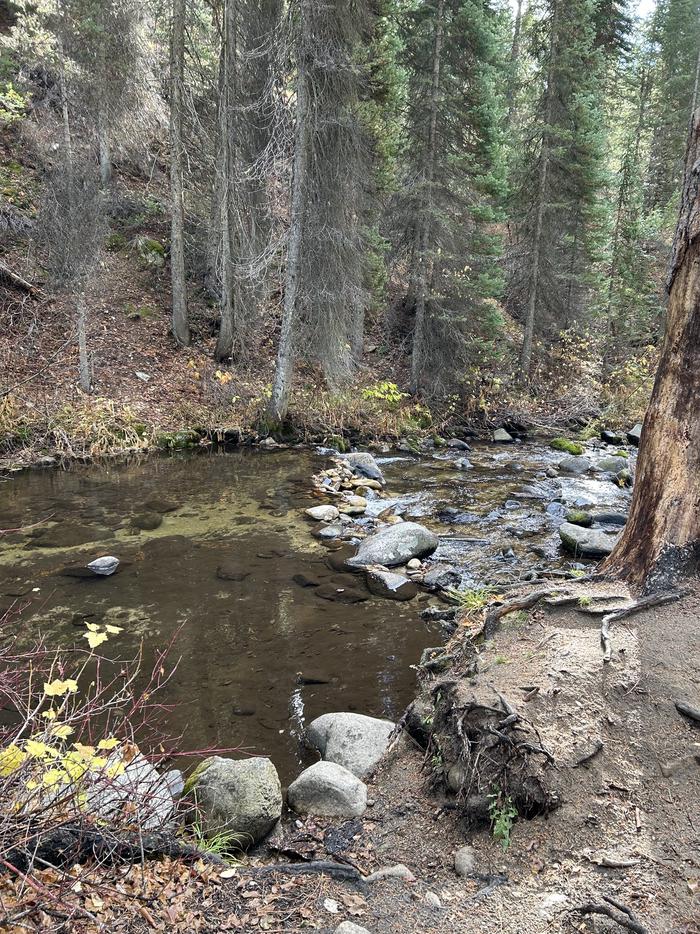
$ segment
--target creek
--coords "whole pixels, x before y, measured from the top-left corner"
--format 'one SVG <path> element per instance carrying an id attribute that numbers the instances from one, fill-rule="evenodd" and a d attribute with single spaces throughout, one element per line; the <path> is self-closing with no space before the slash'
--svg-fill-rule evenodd
<path id="1" fill-rule="evenodd" d="M 300 741 L 304 723 L 327 711 L 346 710 L 397 719 L 414 694 L 416 665 L 423 649 L 445 640 L 438 624 L 424 621 L 419 612 L 439 600 L 428 592 L 402 604 L 366 593 L 362 579 L 329 566 L 331 551 L 313 537 L 304 509 L 321 501 L 312 494 L 311 476 L 328 466 L 328 456 L 303 448 L 270 451 L 218 449 L 110 466 L 73 465 L 68 471 L 34 470 L 11 476 L 0 484 L 0 529 L 9 530 L 0 540 L 0 610 L 11 610 L 11 625 L 28 638 L 43 633 L 63 646 L 73 643 L 88 623 L 110 623 L 123 629 L 108 644 L 109 654 L 129 659 L 144 645 L 146 666 L 177 632 L 170 661 L 180 661 L 160 700 L 169 706 L 167 729 L 183 748 L 239 747 L 247 752 L 270 755 L 286 784 L 309 759 Z M 563 457 L 540 442 L 503 446 L 483 443 L 468 454 L 473 468 L 460 471 L 456 462 L 465 452 L 441 449 L 422 455 L 387 450 L 377 456 L 387 481 L 383 497 L 369 502 L 368 515 L 392 509 L 435 530 L 442 544 L 427 566 L 442 569 L 463 587 L 510 584 L 542 569 L 571 568 L 576 563 L 562 551 L 557 530 L 568 508 L 592 506 L 625 511 L 630 494 L 603 477 L 555 476 L 553 468 Z M 119 573 L 107 578 L 69 576 L 100 555 L 116 555 L 120 561 Z"/>

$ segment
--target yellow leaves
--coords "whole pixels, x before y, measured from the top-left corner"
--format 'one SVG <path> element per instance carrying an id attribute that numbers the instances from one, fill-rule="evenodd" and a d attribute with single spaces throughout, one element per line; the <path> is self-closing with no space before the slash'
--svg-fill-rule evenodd
<path id="1" fill-rule="evenodd" d="M 114 779 L 121 775 L 125 772 L 126 768 L 125 764 L 122 762 L 116 762 L 111 765 L 107 766 L 105 772 L 106 776 L 110 779 Z"/>
<path id="2" fill-rule="evenodd" d="M 108 637 L 107 633 L 103 632 L 96 632 L 90 631 L 83 634 L 83 636 L 88 642 L 90 649 L 93 650 L 103 643 L 107 641 Z"/>
<path id="3" fill-rule="evenodd" d="M 78 685 L 76 681 L 72 679 L 61 680 L 57 679 L 52 682 L 44 684 L 44 692 L 46 696 L 55 697 L 60 697 L 70 693 L 76 693 L 78 689 Z"/>
<path id="4" fill-rule="evenodd" d="M 58 724 L 53 727 L 51 731 L 53 735 L 60 739 L 65 740 L 74 732 L 73 728 L 65 724 Z"/>
<path id="5" fill-rule="evenodd" d="M 26 758 L 26 754 L 15 744 L 12 744 L 0 751 L 0 777 L 6 777 L 21 767 Z"/>
<path id="6" fill-rule="evenodd" d="M 42 777 L 42 784 L 46 787 L 53 787 L 59 784 L 64 784 L 68 782 L 68 777 L 62 769 L 54 768 L 55 769 L 50 769 L 45 772 Z"/>
<path id="7" fill-rule="evenodd" d="M 79 756 L 84 760 L 90 760 L 95 754 L 95 747 L 82 744 L 78 742 L 73 743 L 73 748 L 77 754 Z"/>
<path id="8" fill-rule="evenodd" d="M 45 743 L 34 739 L 28 739 L 25 744 L 25 750 L 28 756 L 45 760 L 58 758 L 59 754 L 58 751 L 49 746 Z"/>
<path id="9" fill-rule="evenodd" d="M 114 626 L 114 625 L 109 624 L 105 626 L 105 631 L 110 634 L 117 634 L 123 631 L 123 627 Z"/>
<path id="10" fill-rule="evenodd" d="M 112 750 L 119 744 L 119 740 L 114 737 L 109 738 L 101 740 L 98 743 L 97 748 L 101 750 Z"/>
<path id="11" fill-rule="evenodd" d="M 46 719 L 50 721 L 54 720 L 57 715 L 57 711 L 52 708 L 42 712 L 41 716 Z"/>
<path id="12" fill-rule="evenodd" d="M 229 372 L 222 372 L 221 370 L 217 370 L 214 375 L 216 380 L 222 385 L 226 385 L 233 380 L 233 375 Z"/>

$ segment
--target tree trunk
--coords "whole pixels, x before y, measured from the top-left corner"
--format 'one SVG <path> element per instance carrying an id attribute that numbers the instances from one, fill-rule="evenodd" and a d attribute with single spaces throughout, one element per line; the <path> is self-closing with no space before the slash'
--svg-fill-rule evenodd
<path id="1" fill-rule="evenodd" d="M 680 213 L 669 274 L 669 300 L 665 336 L 655 383 L 642 434 L 635 485 L 629 519 L 619 542 L 602 568 L 650 590 L 662 588 L 680 575 L 696 574 L 700 555 L 700 346 L 700 111 L 696 111 L 692 121 Z"/>
<path id="2" fill-rule="evenodd" d="M 419 221 L 416 287 L 416 300 L 411 367 L 411 390 L 413 394 L 419 390 L 425 342 L 425 322 L 429 283 L 432 277 L 431 261 L 429 255 L 434 174 L 437 140 L 437 116 L 439 100 L 441 61 L 444 32 L 444 0 L 438 0 L 436 19 L 431 87 L 429 133 L 423 177 L 424 192 L 422 216 Z"/>
<path id="3" fill-rule="evenodd" d="M 82 289 L 77 299 L 77 332 L 79 355 L 79 381 L 81 389 L 86 393 L 90 393 L 92 388 L 91 381 L 90 363 L 87 348 L 87 310 L 84 291 Z"/>
<path id="4" fill-rule="evenodd" d="M 532 248 L 532 267 L 529 285 L 528 298 L 520 360 L 520 370 L 519 379 L 523 384 L 529 381 L 531 368 L 540 272 L 542 260 L 542 239 L 549 170 L 550 150 L 550 125 L 552 113 L 554 76 L 557 39 L 557 17 L 559 0 L 553 3 L 550 40 L 550 56 L 545 97 L 544 124 L 539 163 L 535 226 Z"/>
<path id="5" fill-rule="evenodd" d="M 190 338 L 188 319 L 187 294 L 185 271 L 183 170 L 182 165 L 182 105 L 184 70 L 185 10 L 185 0 L 173 0 L 170 71 L 171 75 L 170 128 L 171 162 L 171 199 L 172 203 L 171 236 L 172 330 L 176 342 L 182 346 L 189 346 Z"/>
<path id="6" fill-rule="evenodd" d="M 314 0 L 300 0 L 300 49 L 297 62 L 297 97 L 292 192 L 285 276 L 285 287 L 282 326 L 278 350 L 275 376 L 269 412 L 272 423 L 277 426 L 281 425 L 287 413 L 294 365 L 294 334 L 300 286 L 300 274 L 305 213 L 310 140 L 308 71 L 306 58 L 311 40 L 308 4 Z"/>
<path id="7" fill-rule="evenodd" d="M 98 105 L 97 128 L 99 155 L 100 178 L 103 191 L 107 192 L 111 186 L 112 180 L 112 168 L 111 147 L 109 123 L 106 107 L 102 99 Z"/>

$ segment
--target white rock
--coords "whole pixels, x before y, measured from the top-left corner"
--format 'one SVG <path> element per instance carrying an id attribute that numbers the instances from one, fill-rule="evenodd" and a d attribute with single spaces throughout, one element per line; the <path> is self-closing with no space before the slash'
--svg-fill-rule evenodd
<path id="1" fill-rule="evenodd" d="M 357 925 L 349 921 L 343 921 L 335 930 L 335 934 L 370 934 L 368 929 Z"/>
<path id="2" fill-rule="evenodd" d="M 119 559 L 113 556 L 103 556 L 94 560 L 87 565 L 88 569 L 98 576 L 109 576 L 115 573 L 119 566 Z"/>
<path id="3" fill-rule="evenodd" d="M 417 558 L 412 558 L 407 563 L 406 567 L 411 570 L 419 570 L 422 566 L 422 562 Z"/>
<path id="4" fill-rule="evenodd" d="M 474 872 L 476 865 L 476 855 L 474 849 L 469 846 L 463 846 L 456 851 L 454 855 L 454 865 L 456 874 L 461 877 L 468 877 Z"/>
<path id="5" fill-rule="evenodd" d="M 424 899 L 427 904 L 434 909 L 442 909 L 442 903 L 440 899 L 436 893 L 429 891 L 425 893 Z"/>
<path id="6" fill-rule="evenodd" d="M 305 514 L 316 521 L 325 522 L 331 522 L 338 518 L 339 512 L 335 506 L 328 504 L 330 505 L 321 505 L 309 508 L 305 510 Z"/>
<path id="7" fill-rule="evenodd" d="M 383 867 L 365 877 L 364 881 L 368 883 L 380 880 L 386 878 L 396 878 L 409 883 L 417 881 L 415 875 L 404 864 L 398 864 L 394 866 Z"/>
<path id="8" fill-rule="evenodd" d="M 373 771 L 386 751 L 394 726 L 393 722 L 350 712 L 328 713 L 312 721 L 307 730 L 308 739 L 319 751 L 325 760 L 343 766 L 359 778 L 363 778 Z"/>

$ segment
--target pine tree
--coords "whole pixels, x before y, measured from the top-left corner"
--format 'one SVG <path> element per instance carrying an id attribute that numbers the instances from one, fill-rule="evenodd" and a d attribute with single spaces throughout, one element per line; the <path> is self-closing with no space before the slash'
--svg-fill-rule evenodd
<path id="1" fill-rule="evenodd" d="M 406 180 L 397 202 L 403 221 L 403 242 L 408 270 L 408 285 L 403 305 L 413 320 L 411 380 L 413 392 L 425 387 L 428 373 L 433 392 L 454 388 L 482 338 L 491 336 L 498 319 L 492 300 L 502 287 L 496 261 L 500 242 L 492 227 L 499 215 L 496 205 L 503 192 L 499 130 L 502 108 L 496 81 L 498 43 L 494 15 L 488 3 L 480 0 L 437 0 L 420 4 L 405 17 L 403 25 L 408 73 L 408 112 L 404 157 Z"/>
<path id="2" fill-rule="evenodd" d="M 529 380 L 535 334 L 545 328 L 566 328 L 582 320 L 596 293 L 595 269 L 603 244 L 605 217 L 600 197 L 603 180 L 602 129 L 600 82 L 604 67 L 601 46 L 596 43 L 595 4 L 590 0 L 545 0 L 530 29 L 530 51 L 536 71 L 534 85 L 540 91 L 528 118 L 524 120 L 522 158 L 513 169 L 512 186 L 514 192 L 512 214 L 516 235 L 510 257 L 511 271 L 508 293 L 509 307 L 523 322 L 524 332 L 520 363 L 520 379 Z"/>
<path id="3" fill-rule="evenodd" d="M 652 103 L 651 119 L 654 129 L 649 165 L 645 205 L 646 210 L 664 209 L 671 201 L 675 224 L 675 210 L 683 173 L 683 164 L 689 121 L 694 101 L 697 106 L 697 77 L 700 66 L 700 0 L 659 0 L 653 23 L 654 37 L 658 45 L 658 71 Z"/>

